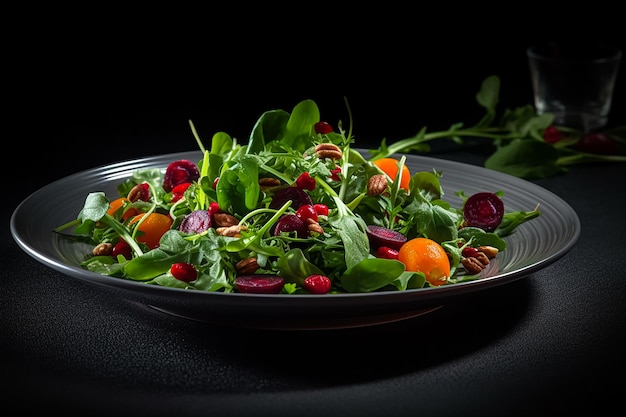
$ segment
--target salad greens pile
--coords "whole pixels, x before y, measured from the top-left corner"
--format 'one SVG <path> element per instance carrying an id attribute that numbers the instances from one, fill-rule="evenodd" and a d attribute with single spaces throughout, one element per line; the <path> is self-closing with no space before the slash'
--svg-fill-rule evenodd
<path id="1" fill-rule="evenodd" d="M 615 128 L 600 134 L 596 133 L 590 134 L 564 126 L 553 126 L 554 114 L 548 113 L 537 115 L 533 105 L 527 105 L 512 109 L 508 109 L 498 118 L 497 107 L 500 95 L 500 78 L 496 76 L 489 76 L 483 82 L 476 96 L 477 103 L 484 108 L 486 112 L 479 122 L 470 127 L 464 127 L 464 123 L 457 123 L 442 131 L 428 132 L 424 126 L 415 136 L 393 142 L 388 145 L 384 139 L 379 148 L 371 151 L 374 160 L 394 153 L 427 152 L 431 149 L 429 143 L 435 140 L 450 140 L 458 144 L 463 144 L 463 138 L 481 138 L 492 142 L 496 149 L 485 162 L 485 167 L 525 179 L 540 179 L 567 172 L 569 166 L 577 164 L 600 162 L 626 162 L 626 126 Z M 558 140 L 552 141 L 546 135 L 546 131 L 552 128 L 558 129 L 560 136 Z M 589 145 L 589 141 L 596 142 L 600 136 L 603 142 Z"/>
<path id="2" fill-rule="evenodd" d="M 397 258 L 377 256 L 367 228 L 373 225 L 401 234 L 408 240 L 423 237 L 436 241 L 447 253 L 452 267 L 445 286 L 481 277 L 467 272 L 461 263 L 465 248 L 487 246 L 503 252 L 506 248 L 505 238 L 523 223 L 540 215 L 540 210 L 504 212 L 498 226 L 488 230 L 466 224 L 462 207 L 452 207 L 445 199 L 440 180 L 445 173 L 434 171 L 413 172 L 408 190 L 399 186 L 406 157 L 396 155 L 399 150 L 419 149 L 434 136 L 421 132 L 416 138 L 388 146 L 383 143 L 370 159 L 351 147 L 353 142 L 351 130 L 345 132 L 340 121 L 336 130 L 320 119 L 320 112 L 314 100 L 303 100 L 289 113 L 281 109 L 264 112 L 254 126 L 246 145 L 240 144 L 224 131 L 214 134 L 209 148 L 205 148 L 191 121 L 190 127 L 202 154 L 198 161 L 172 161 L 171 167 L 139 169 L 118 185 L 118 196 L 107 196 L 102 192 L 91 192 L 76 219 L 54 230 L 65 238 L 86 242 L 98 249 L 86 256 L 82 266 L 95 273 L 162 286 L 206 291 L 239 292 L 236 282 L 242 261 L 254 260 L 253 276 L 275 276 L 284 279 L 280 294 L 306 294 L 305 277 L 325 276 L 330 283 L 329 293 L 400 291 L 430 286 L 423 272 L 407 270 Z M 279 189 L 303 189 L 313 204 L 326 209 L 316 213 L 316 228 L 304 234 L 289 229 L 275 230 L 283 217 L 294 214 L 297 209 L 293 198 L 276 203 Z M 172 221 L 155 248 L 141 240 L 141 225 L 153 212 L 166 216 Z M 484 122 L 471 129 L 452 128 L 446 135 L 455 140 L 457 135 L 490 134 L 495 129 L 484 127 L 493 116 L 490 111 Z M 374 164 L 374 160 L 395 155 L 399 173 L 393 179 Z M 226 215 L 235 229 L 233 234 L 214 224 L 216 212 Z M 387 181 L 378 192 L 371 193 L 372 177 L 380 180 L 382 175 Z M 494 97 L 483 90 L 479 101 L 491 110 Z M 112 212 L 111 203 L 115 198 L 127 198 L 122 207 Z M 128 252 L 111 252 L 110 248 L 123 243 L 129 246 Z M 319 149 L 331 149 L 336 158 L 320 153 Z M 455 191 L 464 202 L 469 198 L 463 191 Z M 512 133 L 507 139 L 523 140 Z M 130 198 L 139 189 L 141 198 Z M 501 196 L 500 190 L 484 190 Z M 177 184 L 185 184 L 184 190 L 176 189 Z M 74 233 L 61 233 L 72 228 Z M 188 267 L 181 273 L 180 265 Z"/>

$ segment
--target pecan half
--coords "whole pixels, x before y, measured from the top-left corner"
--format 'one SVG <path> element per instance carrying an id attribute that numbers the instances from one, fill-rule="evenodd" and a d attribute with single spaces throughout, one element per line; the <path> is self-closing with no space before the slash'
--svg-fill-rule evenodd
<path id="1" fill-rule="evenodd" d="M 318 158 L 322 159 L 329 158 L 335 160 L 342 159 L 342 152 L 340 148 L 336 145 L 331 143 L 323 143 L 319 144 L 315 147 L 315 151 Z"/>
<path id="2" fill-rule="evenodd" d="M 150 194 L 149 187 L 145 184 L 136 184 L 128 193 L 127 197 L 129 201 L 134 202 L 139 200 L 144 201 L 150 201 Z"/>
<path id="3" fill-rule="evenodd" d="M 314 232 L 319 234 L 323 234 L 324 232 L 323 228 L 318 222 L 311 218 L 307 218 L 306 220 L 308 232 Z"/>
<path id="4" fill-rule="evenodd" d="M 234 216 L 230 214 L 226 213 L 214 213 L 213 216 L 213 220 L 216 224 L 216 226 L 221 227 L 228 227 L 233 226 L 239 224 L 239 220 Z"/>
<path id="5" fill-rule="evenodd" d="M 258 263 L 256 258 L 247 258 L 240 261 L 235 265 L 238 274 L 243 275 L 247 275 L 254 274 L 259 267 Z"/>
<path id="6" fill-rule="evenodd" d="M 386 190 L 388 183 L 387 179 L 385 175 L 379 174 L 371 176 L 368 182 L 367 189 L 367 196 L 373 196 L 382 194 Z"/>
<path id="7" fill-rule="evenodd" d="M 498 253 L 500 251 L 496 248 L 491 246 L 480 246 L 476 249 L 479 251 L 483 253 L 490 259 L 494 258 Z"/>
<path id="8" fill-rule="evenodd" d="M 489 265 L 490 262 L 489 259 L 486 254 L 480 251 L 474 255 L 475 258 L 485 266 Z"/>
<path id="9" fill-rule="evenodd" d="M 273 187 L 280 186 L 281 183 L 278 179 L 269 177 L 263 177 L 265 178 L 260 178 L 258 179 L 258 183 L 261 187 L 265 188 L 266 187 Z"/>
<path id="10" fill-rule="evenodd" d="M 468 273 L 472 275 L 480 273 L 485 267 L 481 262 L 474 257 L 469 257 L 461 259 L 461 262 L 464 267 L 467 271 Z"/>

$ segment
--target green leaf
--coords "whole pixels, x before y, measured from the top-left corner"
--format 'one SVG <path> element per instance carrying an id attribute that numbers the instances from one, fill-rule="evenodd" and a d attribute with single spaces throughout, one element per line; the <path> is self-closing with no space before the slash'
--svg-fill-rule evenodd
<path id="1" fill-rule="evenodd" d="M 486 168 L 498 171 L 522 178 L 529 179 L 538 179 L 552 176 L 558 173 L 563 172 L 563 168 L 557 164 L 558 154 L 557 150 L 549 144 L 530 138 L 512 140 L 509 144 L 503 145 L 497 148 L 495 152 L 484 162 Z"/>
<path id="2" fill-rule="evenodd" d="M 311 140 L 313 127 L 320 119 L 320 113 L 317 104 L 312 100 L 303 100 L 295 106 L 287 123 L 285 134 L 283 138 L 283 143 L 294 149 L 303 152 L 313 144 Z"/>
<path id="3" fill-rule="evenodd" d="M 292 249 L 283 256 L 278 259 L 277 266 L 280 271 L 280 275 L 284 278 L 286 282 L 296 283 L 302 286 L 304 279 L 311 275 L 325 275 L 325 272 L 320 269 L 312 263 L 308 261 L 301 249 L 295 248 L 297 249 Z"/>
<path id="4" fill-rule="evenodd" d="M 81 221 L 90 220 L 96 222 L 106 215 L 109 207 L 109 201 L 103 192 L 94 192 L 87 195 L 84 206 L 78 216 Z"/>
<path id="5" fill-rule="evenodd" d="M 267 143 L 275 140 L 279 140 L 283 135 L 289 118 L 289 114 L 283 110 L 273 110 L 263 113 L 262 115 L 257 121 L 250 136 L 247 148 L 246 153 L 251 154 L 257 154 L 263 151 Z"/>
<path id="6" fill-rule="evenodd" d="M 346 291 L 351 292 L 371 292 L 384 287 L 390 284 L 394 281 L 404 272 L 405 268 L 404 264 L 394 259 L 373 258 L 369 258 L 363 260 L 346 271 L 341 278 L 341 284 Z"/>
<path id="7" fill-rule="evenodd" d="M 491 125 L 496 116 L 496 108 L 499 100 L 500 86 L 500 79 L 496 76 L 488 76 L 483 82 L 479 91 L 476 95 L 476 99 L 477 103 L 486 109 L 486 113 L 481 120 L 475 127 L 477 128 Z"/>

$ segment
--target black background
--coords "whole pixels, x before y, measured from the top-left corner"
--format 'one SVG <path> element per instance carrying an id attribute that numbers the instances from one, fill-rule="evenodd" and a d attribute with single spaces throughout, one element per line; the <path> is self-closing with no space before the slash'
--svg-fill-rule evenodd
<path id="1" fill-rule="evenodd" d="M 105 11 L 81 18 L 50 22 L 26 47 L 19 45 L 20 56 L 7 62 L 16 75 L 11 80 L 10 118 L 15 134 L 14 143 L 28 147 L 16 157 L 45 164 L 66 161 L 57 176 L 118 160 L 121 150 L 127 158 L 197 149 L 188 121 L 192 120 L 205 144 L 216 131 L 224 131 L 244 143 L 261 113 L 275 108 L 290 111 L 300 100 L 313 99 L 318 103 L 323 119 L 334 125 L 341 120 L 346 128 L 350 121 L 344 98 L 351 107 L 356 146 L 376 146 L 384 137 L 390 142 L 414 135 L 424 126 L 430 131 L 445 129 L 452 123 L 475 124 L 484 113 L 474 99 L 485 77 L 496 74 L 501 78 L 500 111 L 533 103 L 526 48 L 540 40 L 591 39 L 626 47 L 618 25 L 609 22 L 616 13 L 609 10 L 583 11 L 564 19 L 548 10 L 517 11 L 441 8 L 427 11 L 387 7 L 356 11 L 323 9 L 288 15 L 246 8 L 246 18 L 230 10 L 157 10 L 158 14 Z M 614 99 L 613 116 L 626 110 L 626 65 L 622 65 Z"/>

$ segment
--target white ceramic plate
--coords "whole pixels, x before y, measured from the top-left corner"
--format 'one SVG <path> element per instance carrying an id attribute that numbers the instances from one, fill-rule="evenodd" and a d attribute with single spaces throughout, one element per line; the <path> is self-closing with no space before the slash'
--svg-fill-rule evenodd
<path id="1" fill-rule="evenodd" d="M 444 199 L 459 208 L 462 202 L 453 192 L 463 190 L 468 195 L 482 191 L 503 191 L 506 211 L 533 210 L 538 203 L 542 214 L 538 217 L 521 225 L 514 234 L 506 238 L 507 248 L 496 257 L 484 271 L 481 279 L 443 287 L 391 292 L 326 295 L 274 295 L 204 292 L 163 287 L 96 274 L 81 268 L 80 263 L 91 250 L 89 246 L 71 242 L 53 233 L 53 229 L 76 218 L 89 192 L 101 191 L 111 198 L 116 195 L 116 186 L 136 169 L 167 166 L 171 161 L 183 158 L 198 162 L 202 156 L 200 152 L 184 152 L 121 162 L 77 173 L 52 183 L 33 193 L 16 208 L 11 219 L 11 232 L 18 245 L 28 254 L 51 268 L 88 283 L 121 289 L 126 298 L 177 316 L 208 322 L 247 327 L 282 329 L 328 329 L 372 325 L 406 319 L 428 313 L 442 306 L 449 298 L 508 283 L 526 276 L 547 266 L 565 255 L 577 241 L 581 228 L 578 216 L 568 204 L 550 191 L 519 178 L 467 164 L 408 154 L 406 162 L 412 172 L 437 170 L 443 173 L 441 181 L 445 194 Z"/>

